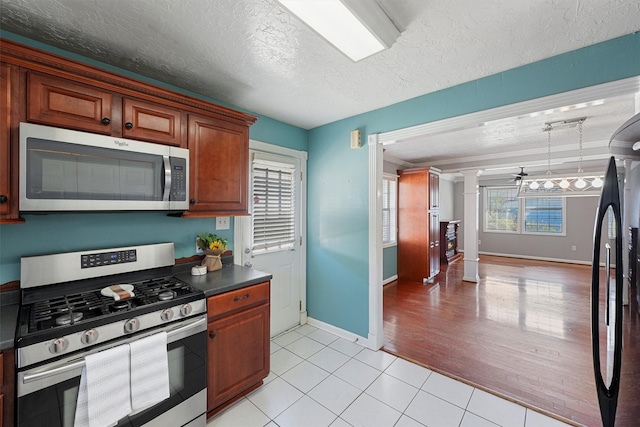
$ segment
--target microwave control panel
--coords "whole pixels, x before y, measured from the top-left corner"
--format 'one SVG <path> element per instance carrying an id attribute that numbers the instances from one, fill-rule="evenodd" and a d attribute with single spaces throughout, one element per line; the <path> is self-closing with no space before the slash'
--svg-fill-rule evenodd
<path id="1" fill-rule="evenodd" d="M 185 158 L 170 157 L 171 173 L 171 187 L 169 199 L 173 201 L 182 201 L 186 200 L 187 194 L 187 190 L 186 185 L 187 179 L 186 175 L 187 171 Z"/>

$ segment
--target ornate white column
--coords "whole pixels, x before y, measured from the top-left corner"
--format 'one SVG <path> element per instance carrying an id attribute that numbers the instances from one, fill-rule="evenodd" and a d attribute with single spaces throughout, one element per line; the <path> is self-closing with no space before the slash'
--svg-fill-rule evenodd
<path id="1" fill-rule="evenodd" d="M 478 236 L 479 214 L 479 175 L 483 172 L 480 170 L 466 170 L 461 172 L 464 177 L 464 220 L 463 224 L 464 234 L 464 271 L 463 280 L 476 283 L 479 281 L 478 266 L 479 259 L 478 254 Z"/>

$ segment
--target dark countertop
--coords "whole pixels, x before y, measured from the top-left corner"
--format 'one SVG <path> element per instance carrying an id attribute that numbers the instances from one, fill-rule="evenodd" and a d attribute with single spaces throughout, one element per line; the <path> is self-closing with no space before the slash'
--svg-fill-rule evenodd
<path id="1" fill-rule="evenodd" d="M 19 291 L 0 292 L 0 351 L 3 350 L 14 347 L 14 340 L 19 304 Z"/>
<path id="2" fill-rule="evenodd" d="M 174 270 L 176 277 L 193 286 L 205 292 L 205 296 L 208 297 L 231 291 L 264 282 L 271 279 L 273 275 L 258 270 L 233 264 L 232 263 L 224 264 L 222 269 L 199 276 L 192 276 L 190 272 L 193 265 L 197 265 L 197 263 L 177 266 Z"/>

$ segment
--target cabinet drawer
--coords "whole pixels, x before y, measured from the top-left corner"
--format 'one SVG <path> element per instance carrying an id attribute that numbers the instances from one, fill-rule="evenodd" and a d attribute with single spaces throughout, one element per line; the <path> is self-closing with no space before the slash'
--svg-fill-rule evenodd
<path id="1" fill-rule="evenodd" d="M 0 388 L 4 383 L 3 379 L 4 363 L 4 359 L 3 361 L 4 356 L 1 352 L 0 355 Z"/>
<path id="2" fill-rule="evenodd" d="M 269 282 L 265 282 L 260 284 L 229 292 L 208 298 L 208 317 L 210 318 L 232 312 L 242 308 L 262 303 L 267 302 L 269 298 Z"/>

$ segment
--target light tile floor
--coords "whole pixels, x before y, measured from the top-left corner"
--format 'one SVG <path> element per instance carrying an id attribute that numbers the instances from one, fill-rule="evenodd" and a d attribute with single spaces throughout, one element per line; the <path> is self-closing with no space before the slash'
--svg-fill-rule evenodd
<path id="1" fill-rule="evenodd" d="M 309 325 L 304 325 L 271 340 L 271 372 L 262 386 L 209 420 L 208 427 L 277 427 L 341 427 L 345 426 L 400 427 L 560 427 L 568 425 L 531 410 L 382 351 L 376 352 Z"/>

